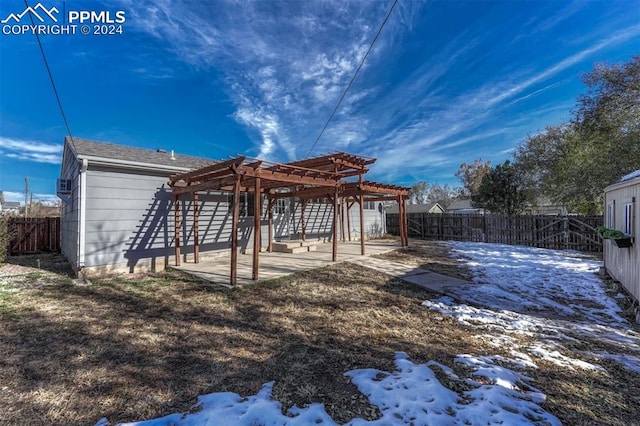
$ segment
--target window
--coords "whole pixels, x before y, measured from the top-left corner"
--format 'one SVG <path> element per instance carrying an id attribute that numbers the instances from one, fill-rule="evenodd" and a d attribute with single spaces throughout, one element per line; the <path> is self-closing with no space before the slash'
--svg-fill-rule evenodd
<path id="1" fill-rule="evenodd" d="M 316 198 L 310 199 L 308 200 L 308 204 L 331 204 L 328 199 L 323 197 L 324 198 Z"/>
<path id="2" fill-rule="evenodd" d="M 289 200 L 284 198 L 282 198 L 276 200 L 276 205 L 275 203 L 274 210 L 275 214 L 285 214 L 287 210 L 287 204 Z"/>
<path id="3" fill-rule="evenodd" d="M 363 205 L 363 209 L 370 210 L 375 210 L 376 208 L 376 202 L 374 201 L 365 201 Z"/>
<path id="4" fill-rule="evenodd" d="M 624 216 L 623 227 L 622 231 L 628 235 L 632 235 L 634 214 L 633 209 L 633 202 L 625 203 Z"/>
<path id="5" fill-rule="evenodd" d="M 607 209 L 606 226 L 610 228 L 615 228 L 615 200 L 607 204 Z"/>
<path id="6" fill-rule="evenodd" d="M 239 206 L 239 217 L 254 217 L 254 193 L 250 192 L 248 193 L 240 193 Z M 229 193 L 228 198 L 228 213 L 233 214 L 234 195 Z"/>

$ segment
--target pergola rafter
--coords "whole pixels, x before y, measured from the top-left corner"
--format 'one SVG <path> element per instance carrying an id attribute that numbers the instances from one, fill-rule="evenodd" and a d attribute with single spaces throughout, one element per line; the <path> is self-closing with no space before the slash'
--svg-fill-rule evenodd
<path id="1" fill-rule="evenodd" d="M 303 200 L 303 213 L 305 200 L 312 198 L 327 198 L 333 206 L 333 260 L 337 260 L 338 217 L 345 215 L 339 213 L 340 206 L 347 211 L 347 221 L 350 222 L 349 210 L 355 202 L 359 203 L 361 254 L 365 254 L 365 239 L 363 205 L 364 201 L 397 201 L 400 207 L 401 243 L 406 246 L 406 213 L 405 204 L 409 188 L 363 180 L 363 176 L 376 159 L 340 152 L 282 164 L 243 156 L 239 156 L 184 173 L 171 175 L 168 183 L 173 192 L 175 207 L 175 247 L 176 265 L 180 264 L 180 229 L 183 219 L 179 209 L 180 197 L 187 194 L 194 194 L 193 226 L 198 227 L 198 193 L 205 191 L 222 191 L 234 194 L 232 206 L 231 267 L 230 280 L 233 285 L 237 283 L 237 237 L 239 217 L 239 193 L 254 192 L 254 210 L 253 279 L 258 280 L 261 225 L 261 193 L 266 194 L 268 211 L 269 241 L 268 248 L 271 252 L 273 217 L 272 209 L 277 199 L 297 197 Z M 199 242 L 195 231 L 194 260 L 199 261 Z M 358 182 L 346 182 L 345 178 L 358 176 Z M 305 225 L 303 217 L 301 238 L 305 238 Z M 349 222 L 349 240 L 351 239 Z M 343 223 L 343 239 L 345 239 Z"/>

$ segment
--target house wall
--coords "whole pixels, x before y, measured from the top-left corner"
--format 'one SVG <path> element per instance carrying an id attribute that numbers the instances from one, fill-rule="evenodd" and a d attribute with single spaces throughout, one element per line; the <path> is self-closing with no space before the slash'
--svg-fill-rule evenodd
<path id="1" fill-rule="evenodd" d="M 322 203 L 308 202 L 305 207 L 305 234 L 307 238 L 325 238 L 329 239 L 332 235 L 333 217 L 333 204 L 329 203 Z M 378 211 L 379 202 L 375 202 L 376 209 L 364 209 L 365 234 L 370 237 L 378 237 L 384 235 L 384 219 L 383 214 Z M 290 229 L 291 238 L 296 239 L 301 237 L 301 208 L 300 201 L 296 200 L 293 204 L 293 220 Z M 360 237 L 360 230 L 359 207 L 355 202 L 350 210 L 351 240 L 358 240 Z M 345 218 L 339 217 L 339 238 L 341 238 L 342 226 L 345 230 L 345 237 L 348 235 L 347 230 L 346 207 L 345 208 Z M 341 209 L 338 214 L 341 215 Z"/>
<path id="2" fill-rule="evenodd" d="M 329 238 L 332 236 L 333 214 L 333 204 L 327 203 L 321 203 L 307 202 L 305 208 L 305 234 L 306 238 Z M 301 201 L 296 199 L 292 204 L 292 210 L 293 220 L 290 229 L 290 235 L 292 239 L 301 238 L 302 228 L 301 216 L 302 214 Z"/>
<path id="3" fill-rule="evenodd" d="M 364 209 L 365 235 L 371 237 L 381 237 L 385 232 L 385 228 L 386 220 L 384 216 L 384 208 L 382 213 L 379 212 L 381 202 L 375 202 L 375 209 Z M 360 224 L 359 207 L 358 203 L 354 203 L 349 211 L 351 236 L 352 239 L 360 239 Z M 345 236 L 348 236 L 347 231 L 346 208 L 345 206 L 345 218 L 342 225 L 345 227 Z"/>
<path id="4" fill-rule="evenodd" d="M 167 184 L 168 175 L 134 173 L 116 169 L 89 166 L 87 177 L 85 259 L 85 269 L 88 274 L 94 274 L 125 271 L 131 272 L 162 269 L 175 261 L 174 210 L 173 194 Z M 201 255 L 227 253 L 231 243 L 231 217 L 227 193 L 200 193 L 198 204 L 199 217 L 198 236 Z M 181 238 L 181 252 L 184 261 L 193 253 L 194 238 L 193 219 L 193 195 L 184 195 L 180 197 L 182 215 Z M 239 220 L 238 242 L 240 250 L 251 249 L 253 242 L 253 217 L 244 217 Z M 262 220 L 262 235 L 263 247 L 267 245 L 268 233 L 266 215 Z"/>
<path id="5" fill-rule="evenodd" d="M 61 206 L 61 252 L 67 259 L 74 269 L 77 269 L 78 265 L 79 235 L 79 211 L 80 181 L 79 177 L 80 169 L 80 164 L 66 147 L 61 172 L 61 178 L 73 180 L 72 186 L 73 190 L 68 198 L 68 202 L 63 202 Z"/>
<path id="6" fill-rule="evenodd" d="M 616 229 L 622 230 L 626 203 L 630 202 L 635 198 L 633 213 L 632 237 L 634 238 L 633 246 L 629 248 L 618 248 L 612 240 L 604 240 L 604 254 L 605 266 L 609 274 L 623 285 L 636 300 L 640 300 L 640 217 L 638 206 L 640 199 L 640 179 L 636 178 L 630 181 L 612 185 L 605 190 L 605 226 Z M 614 223 L 609 223 L 607 211 L 607 206 L 615 201 L 614 214 Z"/>

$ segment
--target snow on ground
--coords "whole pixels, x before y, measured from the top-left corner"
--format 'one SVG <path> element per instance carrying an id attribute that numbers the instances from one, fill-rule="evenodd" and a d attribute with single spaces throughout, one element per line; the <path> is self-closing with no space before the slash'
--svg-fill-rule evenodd
<path id="1" fill-rule="evenodd" d="M 598 362 L 605 359 L 617 362 L 632 372 L 640 372 L 640 337 L 620 315 L 620 308 L 607 294 L 597 272 L 601 264 L 580 253 L 495 244 L 449 242 L 450 246 L 459 257 L 464 258 L 474 273 L 474 285 L 449 288 L 450 295 L 422 303 L 427 307 L 454 318 L 462 323 L 487 331 L 487 337 L 497 346 L 508 347 L 519 354 L 522 350 L 535 358 L 546 360 L 570 369 L 576 368 L 606 371 Z M 517 334 L 536 336 L 536 343 L 523 349 L 514 344 Z M 573 344 L 586 344 L 594 345 L 594 350 L 580 351 L 574 354 L 567 346 Z M 626 354 L 624 356 L 599 350 L 602 345 Z"/>
<path id="2" fill-rule="evenodd" d="M 475 372 L 475 376 L 487 379 L 491 385 L 470 379 L 464 381 L 472 389 L 459 394 L 442 385 L 436 376 L 434 369 L 440 370 L 451 380 L 461 382 L 460 378 L 448 367 L 433 361 L 426 364 L 413 364 L 404 353 L 396 353 L 396 371 L 391 373 L 374 369 L 353 370 L 346 374 L 371 403 L 380 409 L 382 416 L 376 420 L 352 419 L 347 426 L 378 426 L 400 424 L 464 425 L 477 424 L 480 418 L 485 425 L 561 425 L 558 419 L 541 408 L 538 404 L 544 401 L 545 395 L 530 385 L 531 378 L 494 363 L 505 359 L 464 355 L 456 357 L 454 361 L 471 367 Z M 270 399 L 274 382 L 268 382 L 256 395 L 243 398 L 234 393 L 224 392 L 200 396 L 191 414 L 173 414 L 153 420 L 122 424 L 122 426 L 214 426 L 231 425 L 245 426 L 264 425 L 337 425 L 321 404 L 313 404 L 304 408 L 294 407 L 283 415 L 281 403 Z M 108 426 L 108 419 L 101 419 L 95 426 Z"/>
<path id="3" fill-rule="evenodd" d="M 347 425 L 431 424 L 461 425 L 466 424 L 559 425 L 560 421 L 538 405 L 546 399 L 544 393 L 534 387 L 530 378 L 520 372 L 526 368 L 536 368 L 537 360 L 547 360 L 568 369 L 607 370 L 600 363 L 604 360 L 616 362 L 633 373 L 640 374 L 640 337 L 620 315 L 619 307 L 606 293 L 596 272 L 601 264 L 578 253 L 493 244 L 451 242 L 450 246 L 474 271 L 474 284 L 449 289 L 451 295 L 423 302 L 425 307 L 455 318 L 461 323 L 478 329 L 479 335 L 498 347 L 507 348 L 513 357 L 459 355 L 451 361 L 472 368 L 474 378 L 461 379 L 448 366 L 432 361 L 425 364 L 413 364 L 404 353 L 396 353 L 396 371 L 388 372 L 372 369 L 353 370 L 346 374 L 371 403 L 379 408 L 383 416 L 374 422 L 354 418 Z M 197 405 L 187 414 L 173 414 L 159 419 L 130 423 L 126 426 L 283 425 L 336 424 L 321 404 L 290 408 L 284 415 L 280 403 L 270 398 L 274 382 L 265 384 L 258 394 L 246 397 L 230 392 L 215 393 L 198 397 Z M 437 378 L 436 371 L 447 376 L 448 380 L 464 384 L 469 390 L 458 393 L 444 386 Z M 533 337 L 527 347 L 518 344 L 518 334 Z M 96 426 L 109 425 L 107 419 L 101 419 Z M 573 345 L 589 348 L 585 350 L 572 350 Z"/>

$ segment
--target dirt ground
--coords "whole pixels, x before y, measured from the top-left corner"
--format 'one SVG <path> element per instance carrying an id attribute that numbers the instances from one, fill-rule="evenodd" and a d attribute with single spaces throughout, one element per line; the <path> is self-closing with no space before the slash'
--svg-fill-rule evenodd
<path id="1" fill-rule="evenodd" d="M 55 258 L 48 269 L 12 264 L 0 267 L 0 425 L 89 425 L 106 416 L 112 423 L 148 419 L 191 409 L 198 395 L 221 391 L 235 392 L 243 396 L 255 394 L 266 382 L 275 381 L 273 398 L 281 402 L 284 409 L 320 401 L 338 423 L 357 417 L 376 419 L 379 413 L 343 374 L 359 367 L 394 371 L 394 353 L 404 351 L 416 364 L 433 360 L 452 366 L 463 379 L 469 373 L 452 363 L 456 354 L 496 355 L 496 348 L 485 338 L 451 320 L 421 306 L 421 301 L 438 296 L 353 263 L 344 263 L 238 289 L 226 289 L 174 272 L 152 275 L 95 280 L 88 284 L 74 280 L 63 271 L 55 272 Z M 543 407 L 568 424 L 628 425 L 640 418 L 640 393 L 623 369 L 608 377 L 600 373 L 568 372 L 550 364 L 528 373 L 549 397 Z M 386 255 L 460 277 L 468 277 L 468 272 L 448 256 L 446 247 L 435 243 Z M 459 391 L 460 383 L 449 383 L 443 379 L 443 384 Z"/>

